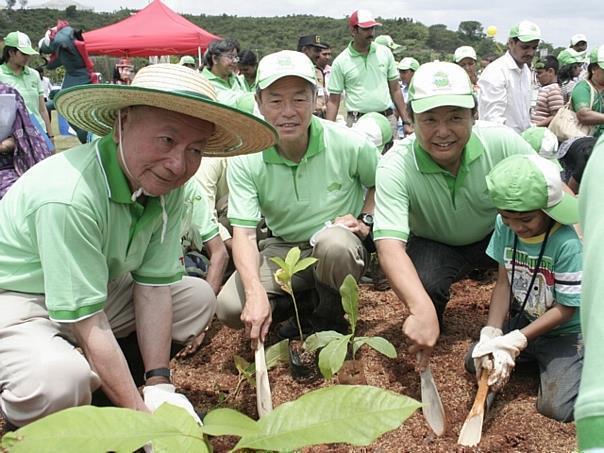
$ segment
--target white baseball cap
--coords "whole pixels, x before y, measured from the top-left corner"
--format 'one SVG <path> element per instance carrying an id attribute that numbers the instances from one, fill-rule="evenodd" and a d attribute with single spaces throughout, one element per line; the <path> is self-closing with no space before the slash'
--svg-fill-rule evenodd
<path id="1" fill-rule="evenodd" d="M 456 64 L 448 62 L 430 62 L 420 66 L 411 80 L 408 94 L 413 112 L 420 113 L 442 106 L 453 106 L 471 109 L 475 107 L 472 84 L 466 71 Z"/>
<path id="2" fill-rule="evenodd" d="M 266 88 L 281 78 L 288 76 L 294 76 L 302 78 L 315 86 L 317 84 L 315 68 L 311 60 L 304 54 L 300 52 L 289 50 L 283 50 L 266 56 L 261 59 L 258 65 L 256 79 L 257 85 L 261 90 Z"/>
<path id="3" fill-rule="evenodd" d="M 523 42 L 528 42 L 541 39 L 541 31 L 538 25 L 532 22 L 524 20 L 514 26 L 511 28 L 509 35 L 510 38 L 517 38 Z"/>
<path id="4" fill-rule="evenodd" d="M 477 60 L 477 56 L 475 50 L 470 46 L 461 46 L 456 49 L 454 55 L 454 63 L 458 63 L 465 58 L 470 58 L 476 61 Z"/>
<path id="5" fill-rule="evenodd" d="M 586 35 L 582 34 L 576 34 L 572 36 L 570 41 L 570 45 L 573 46 L 580 42 L 587 42 L 587 38 Z"/>

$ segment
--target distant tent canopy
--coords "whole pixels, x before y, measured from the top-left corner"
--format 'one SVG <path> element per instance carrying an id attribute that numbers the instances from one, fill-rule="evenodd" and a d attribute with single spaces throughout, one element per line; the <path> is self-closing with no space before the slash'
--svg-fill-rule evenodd
<path id="1" fill-rule="evenodd" d="M 156 55 L 196 55 L 207 48 L 210 42 L 221 37 L 212 34 L 192 23 L 169 8 L 159 0 L 153 0 L 149 5 L 135 14 L 117 23 L 85 33 L 84 38 L 88 52 L 92 55 L 108 55 L 120 57 L 128 56 L 146 57 Z"/>

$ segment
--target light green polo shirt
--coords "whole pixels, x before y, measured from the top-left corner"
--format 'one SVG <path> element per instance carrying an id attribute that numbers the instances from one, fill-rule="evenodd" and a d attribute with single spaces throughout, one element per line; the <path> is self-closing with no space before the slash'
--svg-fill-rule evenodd
<path id="1" fill-rule="evenodd" d="M 181 235 L 183 238 L 183 247 L 193 246 L 197 251 L 203 249 L 203 244 L 219 234 L 217 222 L 212 215 L 213 210 L 209 209 L 206 196 L 200 184 L 195 178 L 191 178 L 184 186 L 184 202 L 185 208 L 183 212 L 183 219 L 181 227 Z"/>
<path id="2" fill-rule="evenodd" d="M 238 77 L 241 85 L 244 91 L 256 94 L 256 87 L 257 85 L 255 81 L 253 84 L 249 84 L 242 73 Z"/>
<path id="3" fill-rule="evenodd" d="M 222 103 L 234 107 L 236 104 L 238 97 L 246 93 L 241 81 L 235 74 L 232 74 L 225 80 L 214 74 L 205 66 L 201 73 L 212 85 L 216 91 L 217 95 L 217 100 Z"/>
<path id="4" fill-rule="evenodd" d="M 45 124 L 40 114 L 39 107 L 40 107 L 39 98 L 45 94 L 39 74 L 36 70 L 26 66 L 19 75 L 15 74 L 6 62 L 5 64 L 0 65 L 0 82 L 15 88 L 22 96 L 29 113 L 34 115 L 43 129 L 45 130 Z"/>
<path id="5" fill-rule="evenodd" d="M 388 83 L 392 80 L 398 80 L 399 76 L 392 53 L 387 47 L 372 43 L 368 54 L 364 55 L 357 52 L 353 47 L 351 42 L 345 50 L 337 56 L 333 63 L 327 91 L 334 94 L 341 94 L 346 91 L 345 104 L 347 111 L 352 111 L 365 113 L 372 112 L 380 112 L 389 108 L 392 104 Z"/>
<path id="6" fill-rule="evenodd" d="M 466 245 L 479 241 L 493 230 L 497 212 L 488 194 L 485 177 L 496 164 L 505 158 L 517 154 L 533 154 L 534 150 L 517 134 L 507 127 L 475 126 L 470 138 L 463 151 L 461 165 L 456 177 L 435 163 L 415 139 L 405 140 L 383 156 L 378 167 L 376 178 L 376 204 L 374 220 L 374 239 L 395 239 L 406 241 L 411 233 L 417 236 L 454 246 Z"/>
<path id="7" fill-rule="evenodd" d="M 283 158 L 273 146 L 261 153 L 230 158 L 227 170 L 227 176 L 230 190 L 229 197 L 228 218 L 233 227 L 255 228 L 262 215 L 273 234 L 289 242 L 307 242 L 312 235 L 324 226 L 327 221 L 346 214 L 358 215 L 364 203 L 365 187 L 373 187 L 375 183 L 375 172 L 380 153 L 367 138 L 343 126 L 313 116 L 311 121 L 309 143 L 305 154 L 298 164 Z"/>
<path id="8" fill-rule="evenodd" d="M 17 180 L 0 203 L 0 289 L 45 295 L 45 302 L 51 319 L 62 322 L 74 322 L 90 316 L 102 310 L 106 301 L 108 282 L 129 272 L 136 282 L 151 285 L 167 285 L 180 281 L 184 272 L 180 239 L 180 231 L 184 205 L 182 189 L 172 191 L 164 197 L 167 219 L 165 238 L 161 240 L 163 223 L 160 198 L 148 196 L 146 205 L 131 200 L 131 192 L 116 157 L 116 147 L 109 135 L 93 143 L 82 145 L 46 159 L 33 167 Z"/>

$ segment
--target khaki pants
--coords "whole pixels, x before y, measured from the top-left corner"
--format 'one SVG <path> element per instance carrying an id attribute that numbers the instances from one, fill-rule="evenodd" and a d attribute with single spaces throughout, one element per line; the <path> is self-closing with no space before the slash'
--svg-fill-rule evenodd
<path id="1" fill-rule="evenodd" d="M 92 392 L 101 386 L 99 376 L 92 371 L 84 356 L 79 353 L 69 332 L 69 325 L 57 323 L 49 319 L 43 295 L 38 295 L 4 291 L 0 291 L 0 407 L 10 422 L 20 426 L 65 408 L 90 404 Z M 186 276 L 182 281 L 171 286 L 173 303 L 173 320 L 172 337 L 175 342 L 184 343 L 204 330 L 215 313 L 216 300 L 210 286 L 202 280 Z M 125 337 L 135 331 L 135 319 L 132 298 L 133 279 L 128 274 L 108 284 L 108 298 L 104 310 L 114 333 L 117 338 Z"/>
<path id="2" fill-rule="evenodd" d="M 318 259 L 316 265 L 296 274 L 292 280 L 294 291 L 301 291 L 314 288 L 316 282 L 337 291 L 346 276 L 350 274 L 358 281 L 364 272 L 368 259 L 368 254 L 361 241 L 357 236 L 344 228 L 335 227 L 326 229 L 319 233 L 314 248 L 307 242 L 299 243 L 292 243 L 286 242 L 279 238 L 269 238 L 260 242 L 260 261 L 259 274 L 261 283 L 269 295 L 287 295 L 274 280 L 274 273 L 279 267 L 270 260 L 271 257 L 280 257 L 284 259 L 290 249 L 297 246 L 301 249 L 301 258 L 312 256 Z M 245 293 L 239 273 L 235 272 L 226 283 L 218 296 L 217 318 L 232 328 L 243 328 L 240 317 L 245 301 Z"/>

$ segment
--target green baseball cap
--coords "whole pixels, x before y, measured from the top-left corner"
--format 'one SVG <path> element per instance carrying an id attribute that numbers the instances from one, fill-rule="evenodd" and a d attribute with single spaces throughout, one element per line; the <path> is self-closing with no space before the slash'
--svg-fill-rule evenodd
<path id="1" fill-rule="evenodd" d="M 311 60 L 304 53 L 288 50 L 284 50 L 264 56 L 258 64 L 256 81 L 259 88 L 263 90 L 281 78 L 288 76 L 296 76 L 308 81 L 316 87 L 317 82 L 315 68 Z"/>
<path id="2" fill-rule="evenodd" d="M 586 51 L 578 52 L 572 48 L 568 48 L 563 50 L 559 53 L 557 57 L 560 67 L 577 63 L 581 64 L 585 61 L 585 57 Z"/>
<path id="3" fill-rule="evenodd" d="M 182 56 L 178 64 L 181 65 L 195 65 L 196 63 L 194 57 L 186 55 L 187 56 Z"/>
<path id="4" fill-rule="evenodd" d="M 549 160 L 557 159 L 558 139 L 547 127 L 530 127 L 524 131 L 521 135 L 539 155 Z"/>
<path id="5" fill-rule="evenodd" d="M 32 48 L 30 38 L 24 33 L 17 31 L 8 34 L 4 39 L 5 46 L 10 47 L 16 48 L 22 53 L 28 55 L 36 55 L 39 53 Z"/>
<path id="6" fill-rule="evenodd" d="M 410 70 L 415 71 L 419 68 L 420 64 L 419 63 L 415 58 L 410 57 L 409 57 L 402 58 L 397 67 L 399 71 L 404 70 Z"/>
<path id="7" fill-rule="evenodd" d="M 411 80 L 408 93 L 413 112 L 420 113 L 442 106 L 453 106 L 471 109 L 475 107 L 472 84 L 465 70 L 458 65 L 448 62 L 430 62 L 420 66 Z"/>
<path id="8" fill-rule="evenodd" d="M 528 212 L 536 210 L 542 210 L 553 219 L 562 224 L 571 225 L 579 222 L 578 202 L 576 198 L 564 191 L 559 169 L 550 161 L 536 154 L 530 155 L 515 155 L 507 158 L 497 164 L 486 177 L 487 188 L 490 197 L 497 209 L 518 212 Z"/>
<path id="9" fill-rule="evenodd" d="M 393 51 L 395 51 L 401 48 L 402 46 L 398 44 L 395 43 L 393 39 L 390 35 L 378 35 L 374 40 L 375 43 L 386 46 L 387 47 Z"/>
<path id="10" fill-rule="evenodd" d="M 597 48 L 592 50 L 589 55 L 589 60 L 590 64 L 597 63 L 600 67 L 600 68 L 604 69 L 604 45 L 601 45 L 601 46 Z"/>
<path id="11" fill-rule="evenodd" d="M 366 135 L 377 148 L 382 152 L 385 145 L 392 141 L 393 137 L 392 127 L 389 120 L 383 114 L 376 112 L 370 112 L 360 117 L 360 119 L 353 125 L 353 129 Z"/>
<path id="12" fill-rule="evenodd" d="M 517 38 L 523 42 L 528 42 L 541 39 L 541 31 L 538 25 L 532 22 L 528 21 L 522 21 L 518 24 L 517 24 L 511 28 L 509 35 L 510 38 Z"/>

